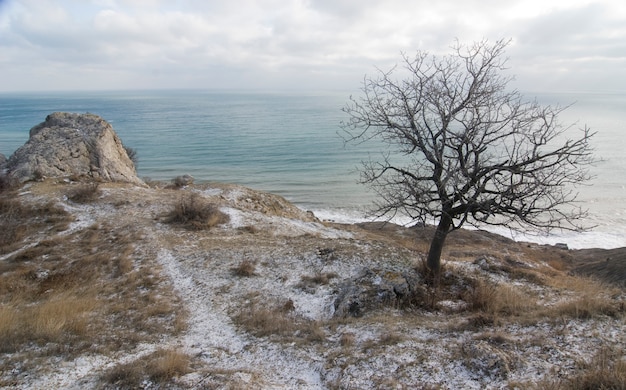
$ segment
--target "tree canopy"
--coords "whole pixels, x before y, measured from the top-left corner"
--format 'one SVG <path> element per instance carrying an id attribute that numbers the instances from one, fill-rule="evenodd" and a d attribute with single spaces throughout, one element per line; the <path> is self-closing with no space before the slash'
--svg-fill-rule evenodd
<path id="1" fill-rule="evenodd" d="M 504 52 L 510 41 L 502 40 L 492 43 L 482 41 L 469 45 L 455 44 L 449 56 L 434 56 L 419 50 L 413 58 L 403 54 L 403 79 L 395 79 L 399 67 L 386 71 L 379 70 L 375 77 L 364 77 L 361 97 L 352 97 L 343 110 L 349 117 L 342 125 L 349 141 L 358 142 L 372 138 L 380 138 L 392 151 L 362 163 L 361 181 L 372 186 L 377 193 L 376 211 L 378 216 L 394 217 L 399 212 L 416 222 L 435 222 L 437 226 L 429 251 L 427 263 L 432 272 L 439 273 L 441 253 L 447 234 L 467 223 L 479 226 L 486 224 L 507 226 L 516 229 L 581 229 L 579 222 L 587 213 L 575 205 L 577 194 L 574 186 L 590 179 L 588 168 L 593 159 L 590 141 L 593 135 L 589 128 L 562 124 L 557 118 L 566 107 L 541 105 L 535 100 L 527 101 L 519 91 L 507 88 L 513 76 L 507 76 Z"/>

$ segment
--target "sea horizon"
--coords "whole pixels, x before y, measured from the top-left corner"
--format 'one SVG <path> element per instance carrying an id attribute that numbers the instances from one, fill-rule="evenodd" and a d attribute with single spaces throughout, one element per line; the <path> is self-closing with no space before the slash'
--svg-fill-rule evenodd
<path id="1" fill-rule="evenodd" d="M 101 116 L 111 124 L 124 144 L 136 150 L 138 155 L 137 173 L 140 178 L 167 181 L 179 175 L 190 174 L 199 182 L 228 182 L 278 194 L 302 208 L 313 211 L 319 218 L 349 223 L 369 220 L 366 214 L 375 197 L 366 187 L 358 184 L 358 168 L 361 161 L 381 152 L 381 144 L 345 145 L 339 125 L 346 117 L 341 110 L 349 100 L 350 94 L 359 97 L 359 90 L 351 91 L 172 90 L 129 90 L 125 91 L 85 91 L 0 93 L 0 150 L 7 158 L 28 140 L 28 131 L 54 111 L 90 112 Z M 486 229 L 516 239 L 550 244 L 565 242 L 572 248 L 613 248 L 626 246 L 626 164 L 620 146 L 626 144 L 626 114 L 622 110 L 626 102 L 626 93 L 539 93 L 527 92 L 523 94 L 529 100 L 537 99 L 542 104 L 572 105 L 560 117 L 561 122 L 585 124 L 598 133 L 593 140 L 599 162 L 592 168 L 593 182 L 579 188 L 581 207 L 590 209 L 590 219 L 584 222 L 595 227 L 584 233 L 555 232 L 547 236 L 533 236 L 511 232 L 507 229 Z M 408 221 L 395 220 L 403 224 Z"/>

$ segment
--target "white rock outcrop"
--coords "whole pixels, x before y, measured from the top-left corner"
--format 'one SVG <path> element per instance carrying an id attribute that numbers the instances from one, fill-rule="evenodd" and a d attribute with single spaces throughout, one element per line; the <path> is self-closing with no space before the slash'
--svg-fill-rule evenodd
<path id="1" fill-rule="evenodd" d="M 22 182 L 45 177 L 67 177 L 72 176 L 87 177 L 102 181 L 115 181 L 128 182 L 140 185 L 146 185 L 137 176 L 134 164 L 129 157 L 123 145 L 110 124 L 98 115 L 56 112 L 47 116 L 45 121 L 31 129 L 29 140 L 11 155 L 6 164 L 10 176 Z"/>

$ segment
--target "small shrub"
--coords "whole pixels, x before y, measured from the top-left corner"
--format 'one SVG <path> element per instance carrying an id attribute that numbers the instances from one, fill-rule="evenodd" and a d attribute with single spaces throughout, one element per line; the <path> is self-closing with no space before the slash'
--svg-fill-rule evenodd
<path id="1" fill-rule="evenodd" d="M 229 216 L 221 211 L 216 205 L 207 202 L 199 195 L 194 193 L 190 195 L 183 195 L 178 203 L 174 207 L 167 217 L 166 222 L 173 224 L 180 224 L 192 230 L 198 230 L 209 229 L 218 225 L 229 222 Z"/>
<path id="2" fill-rule="evenodd" d="M 247 277 L 254 276 L 255 274 L 255 270 L 256 264 L 253 262 L 249 260 L 243 260 L 238 266 L 231 269 L 234 275 L 242 277 Z"/>
<path id="3" fill-rule="evenodd" d="M 99 183 L 93 182 L 91 183 L 79 184 L 70 189 L 67 193 L 67 198 L 72 201 L 78 203 L 87 203 L 95 200 L 99 195 Z"/>
<path id="4" fill-rule="evenodd" d="M 124 148 L 128 157 L 135 166 L 135 168 L 138 164 L 138 157 L 137 150 L 133 148 L 125 146 L 124 147 Z"/>
<path id="5" fill-rule="evenodd" d="M 192 185 L 194 181 L 193 177 L 189 175 L 181 175 L 183 176 L 178 176 L 173 179 L 172 178 L 172 183 L 175 188 L 181 188 L 190 185 Z"/>

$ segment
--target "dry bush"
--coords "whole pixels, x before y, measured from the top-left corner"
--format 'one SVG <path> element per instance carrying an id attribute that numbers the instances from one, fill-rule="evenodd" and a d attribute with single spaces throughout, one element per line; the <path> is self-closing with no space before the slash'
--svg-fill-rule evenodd
<path id="1" fill-rule="evenodd" d="M 168 215 L 166 219 L 167 223 L 182 225 L 192 230 L 199 230 L 208 229 L 229 222 L 229 216 L 221 211 L 216 205 L 209 203 L 198 194 L 194 193 L 189 195 L 183 195 L 173 209 Z"/>
<path id="2" fill-rule="evenodd" d="M 189 175 L 181 175 L 183 176 L 178 176 L 173 179 L 172 180 L 172 184 L 174 187 L 179 189 L 184 187 L 188 185 L 192 185 L 194 181 L 193 177 Z"/>
<path id="3" fill-rule="evenodd" d="M 242 277 L 250 277 L 256 275 L 255 271 L 256 267 L 256 266 L 255 262 L 248 260 L 244 260 L 237 266 L 232 268 L 231 270 L 234 275 Z"/>
<path id="4" fill-rule="evenodd" d="M 124 149 L 127 155 L 135 167 L 137 167 L 138 163 L 138 155 L 137 150 L 131 147 L 125 146 L 124 145 Z"/>
<path id="5" fill-rule="evenodd" d="M 67 198 L 72 201 L 78 203 L 88 203 L 93 201 L 97 199 L 100 193 L 99 188 L 99 183 L 95 182 L 85 183 L 76 185 L 71 187 L 66 193 Z"/>

